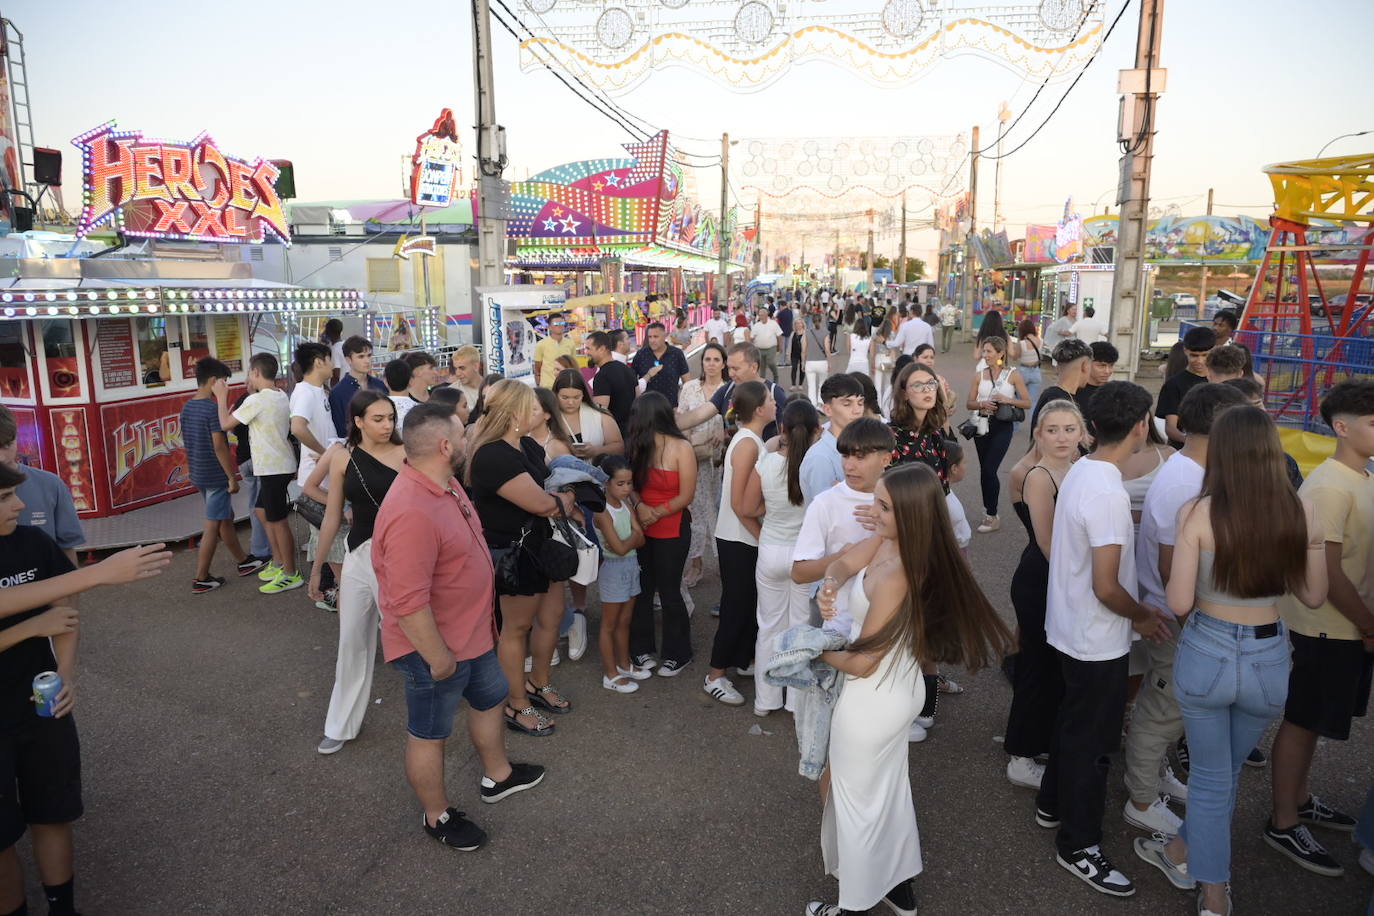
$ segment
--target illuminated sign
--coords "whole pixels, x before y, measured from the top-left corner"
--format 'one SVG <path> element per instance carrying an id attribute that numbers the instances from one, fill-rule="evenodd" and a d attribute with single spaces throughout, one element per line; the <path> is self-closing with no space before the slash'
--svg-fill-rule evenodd
<path id="1" fill-rule="evenodd" d="M 412 236 L 402 235 L 393 250 L 393 255 L 398 258 L 409 260 L 412 253 L 426 256 L 436 256 L 436 239 L 432 236 Z"/>
<path id="2" fill-rule="evenodd" d="M 262 243 L 270 235 L 289 245 L 289 234 L 282 205 L 274 185 L 279 173 L 278 167 L 265 159 L 246 160 L 226 155 L 206 133 L 188 142 L 144 138 L 140 131 L 118 131 L 110 121 L 72 140 L 83 156 L 83 207 L 76 234 L 83 236 L 110 220 L 117 220 L 121 232 L 128 236 L 195 240 L 228 243 Z"/>
<path id="3" fill-rule="evenodd" d="M 451 206 L 461 179 L 461 147 L 452 109 L 444 108 L 431 128 L 417 137 L 415 151 L 412 157 L 411 200 L 416 206 L 437 207 Z"/>

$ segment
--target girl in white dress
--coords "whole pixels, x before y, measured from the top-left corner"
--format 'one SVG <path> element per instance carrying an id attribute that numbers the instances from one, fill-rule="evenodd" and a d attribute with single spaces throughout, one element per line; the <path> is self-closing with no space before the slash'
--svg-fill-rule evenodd
<path id="1" fill-rule="evenodd" d="M 895 913 L 915 916 L 915 895 L 908 881 L 923 869 L 909 773 L 908 736 L 911 722 L 921 711 L 925 691 L 921 662 L 961 665 L 974 672 L 1001 657 L 1011 646 L 1011 636 L 962 561 L 946 507 L 944 491 L 934 471 L 922 464 L 907 464 L 888 471 L 876 488 L 874 506 L 877 516 L 876 536 L 856 545 L 831 564 L 818 597 L 824 617 L 833 617 L 838 589 L 853 577 L 847 610 L 860 632 L 847 650 L 821 653 L 820 658 L 843 673 L 843 685 L 831 719 L 828 780 L 821 781 L 826 798 L 822 826 L 822 848 L 826 871 L 839 879 L 839 904 L 811 901 L 806 916 L 836 916 L 865 911 L 884 900 Z"/>
<path id="2" fill-rule="evenodd" d="M 871 327 L 868 318 L 860 313 L 854 320 L 849 338 L 850 352 L 846 372 L 863 372 L 871 376 L 873 369 L 870 347 L 872 342 Z"/>

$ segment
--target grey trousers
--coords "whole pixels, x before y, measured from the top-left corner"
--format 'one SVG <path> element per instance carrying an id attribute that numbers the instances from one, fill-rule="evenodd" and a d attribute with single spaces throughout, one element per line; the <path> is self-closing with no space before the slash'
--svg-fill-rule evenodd
<path id="1" fill-rule="evenodd" d="M 1159 779 L 1168 749 L 1183 735 L 1184 729 L 1182 716 L 1174 695 L 1173 668 L 1180 628 L 1176 622 L 1171 625 L 1171 639 L 1164 643 L 1141 640 L 1148 658 L 1124 747 L 1125 783 L 1131 800 L 1144 805 L 1159 797 Z"/>

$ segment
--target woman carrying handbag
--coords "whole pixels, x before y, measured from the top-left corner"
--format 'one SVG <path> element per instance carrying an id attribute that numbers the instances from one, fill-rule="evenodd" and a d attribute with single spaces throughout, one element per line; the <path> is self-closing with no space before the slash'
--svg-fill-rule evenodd
<path id="1" fill-rule="evenodd" d="M 984 339 L 980 354 L 983 366 L 976 374 L 965 406 L 987 420 L 985 431 L 975 436 L 974 441 L 980 464 L 980 481 L 985 517 L 977 529 L 980 533 L 994 532 L 999 529 L 998 506 L 1000 495 L 999 467 L 1008 450 L 1016 422 L 1024 420 L 1026 412 L 1032 405 L 1024 380 L 1018 369 L 1004 367 L 1007 345 L 1005 338 L 993 336 Z"/>

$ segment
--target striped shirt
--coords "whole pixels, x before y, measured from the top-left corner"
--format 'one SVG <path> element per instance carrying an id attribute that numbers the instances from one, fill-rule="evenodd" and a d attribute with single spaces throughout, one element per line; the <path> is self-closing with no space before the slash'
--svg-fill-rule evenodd
<path id="1" fill-rule="evenodd" d="M 214 450 L 213 434 L 222 432 L 218 419 L 218 406 L 215 398 L 192 398 L 186 402 L 181 413 L 181 430 L 192 484 L 199 488 L 223 488 L 228 486 L 228 480 Z"/>

